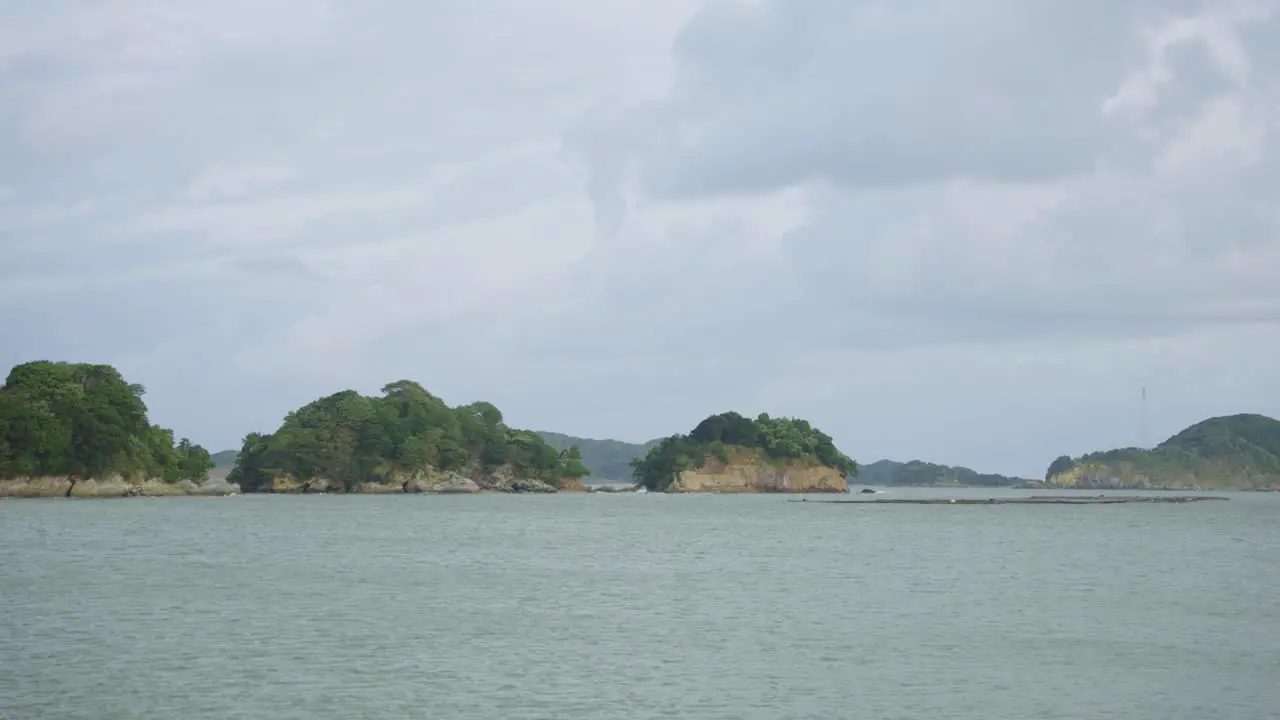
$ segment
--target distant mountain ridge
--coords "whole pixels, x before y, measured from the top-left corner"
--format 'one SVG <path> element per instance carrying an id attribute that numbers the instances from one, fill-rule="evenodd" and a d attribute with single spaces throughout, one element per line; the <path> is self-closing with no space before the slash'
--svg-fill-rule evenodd
<path id="1" fill-rule="evenodd" d="M 899 462 L 886 459 L 861 466 L 855 480 L 856 484 L 895 486 L 1010 486 L 1025 483 L 1027 479 L 988 473 L 980 473 L 966 467 L 941 465 L 918 460 Z"/>
<path id="2" fill-rule="evenodd" d="M 224 450 L 211 455 L 211 459 L 214 463 L 215 469 L 229 469 L 234 467 L 236 461 L 239 453 L 237 450 Z"/>
<path id="3" fill-rule="evenodd" d="M 560 433 L 545 431 L 535 431 L 547 444 L 559 451 L 566 449 L 572 445 L 577 445 L 581 451 L 583 463 L 592 474 L 583 480 L 588 483 L 597 482 L 634 482 L 631 465 L 632 460 L 646 455 L 660 440 L 656 439 L 645 443 L 631 443 L 609 439 L 600 440 L 576 437 Z"/>
<path id="4" fill-rule="evenodd" d="M 1280 489 L 1280 421 L 1259 414 L 1238 414 L 1207 419 L 1184 429 L 1152 449 L 1126 448 L 1086 454 L 1078 458 L 1063 456 L 1053 461 L 1046 473 L 1045 485 L 1049 487 L 1127 489 Z"/>

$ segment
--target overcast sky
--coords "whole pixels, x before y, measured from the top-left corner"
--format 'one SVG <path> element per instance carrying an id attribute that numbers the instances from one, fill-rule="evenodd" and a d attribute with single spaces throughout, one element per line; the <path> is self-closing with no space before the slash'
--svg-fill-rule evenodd
<path id="1" fill-rule="evenodd" d="M 859 461 L 915 458 L 1038 477 L 1054 456 L 1142 443 L 1141 388 L 1147 387 L 1150 444 L 1205 416 L 1280 408 L 1280 3 L 1129 0 L 738 0 L 360 0 L 1 0 L 0 5 L 0 352 L 5 365 L 40 358 L 112 363 L 147 388 L 152 419 L 215 450 L 236 446 L 248 430 L 273 430 L 287 410 L 345 387 L 373 393 L 390 380 L 413 378 L 452 404 L 489 399 L 513 425 L 634 441 L 688 430 L 705 415 L 730 409 L 807 417 Z"/>

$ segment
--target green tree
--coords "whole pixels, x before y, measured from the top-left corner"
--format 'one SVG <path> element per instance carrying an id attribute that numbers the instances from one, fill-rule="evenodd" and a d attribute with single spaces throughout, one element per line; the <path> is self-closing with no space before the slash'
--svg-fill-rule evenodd
<path id="1" fill-rule="evenodd" d="M 1069 471 L 1074 468 L 1076 464 L 1074 460 L 1069 456 L 1064 455 L 1057 458 L 1051 463 L 1046 472 L 1045 479 L 1048 480 L 1058 474 Z"/>
<path id="2" fill-rule="evenodd" d="M 581 478 L 590 475 L 590 471 L 583 462 L 583 457 L 581 451 L 577 445 L 573 445 L 559 453 L 560 473 L 563 477 Z"/>
<path id="3" fill-rule="evenodd" d="M 202 482 L 208 475 L 199 458 L 205 450 L 188 442 L 183 451 L 189 457 L 185 466 L 181 464 L 182 454 L 174 447 L 172 433 L 149 423 L 141 385 L 127 383 L 118 371 L 109 365 L 38 361 L 12 367 L 0 392 L 0 476 L 70 476 L 74 481 L 118 475 L 130 479 L 153 478 L 173 482 L 184 478 Z"/>
<path id="4" fill-rule="evenodd" d="M 534 433 L 507 427 L 499 409 L 489 402 L 478 402 L 452 408 L 413 381 L 403 380 L 384 385 L 381 397 L 367 397 L 346 390 L 315 401 L 288 414 L 275 433 L 247 436 L 229 480 L 248 492 L 263 489 L 275 478 L 286 474 L 304 482 L 321 477 L 339 481 L 348 491 L 365 482 L 383 482 L 396 473 L 412 474 L 428 470 L 475 471 L 510 465 L 526 475 L 554 484 L 566 477 L 580 477 L 586 473 L 579 454 L 576 464 Z"/>
<path id="5" fill-rule="evenodd" d="M 687 435 L 675 435 L 659 441 L 643 456 L 632 461 L 633 475 L 638 483 L 652 490 L 666 491 L 683 471 L 702 467 L 709 456 L 728 462 L 731 446 L 762 450 L 767 457 L 782 462 L 802 462 L 830 467 L 848 476 L 856 475 L 858 468 L 856 463 L 837 449 L 829 436 L 813 427 L 806 420 L 790 418 L 774 418 L 762 413 L 753 421 L 734 411 L 711 416 L 701 422 Z"/>

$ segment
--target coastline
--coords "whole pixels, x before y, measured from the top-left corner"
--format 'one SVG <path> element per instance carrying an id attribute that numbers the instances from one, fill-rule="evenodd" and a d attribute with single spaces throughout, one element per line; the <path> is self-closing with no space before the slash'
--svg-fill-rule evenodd
<path id="1" fill-rule="evenodd" d="M 159 480 L 130 481 L 118 478 L 75 480 L 65 477 L 39 477 L 35 478 L 17 478 L 0 480 L 0 498 L 114 498 L 137 497 L 217 497 L 240 494 L 237 486 L 219 482 L 196 484 L 190 481 L 169 483 Z"/>

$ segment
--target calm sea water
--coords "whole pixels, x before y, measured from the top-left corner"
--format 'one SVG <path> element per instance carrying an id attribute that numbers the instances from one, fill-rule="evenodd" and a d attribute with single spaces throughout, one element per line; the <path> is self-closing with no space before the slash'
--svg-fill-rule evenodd
<path id="1" fill-rule="evenodd" d="M 1229 502 L 1091 507 L 961 506 L 846 506 L 788 502 L 777 496 L 339 496 L 0 501 L 0 719 L 81 719 L 230 720 L 455 718 L 459 720 L 649 718 L 761 720 L 861 718 L 1206 720 L 1280 718 L 1280 494 L 1236 494 Z M 892 492 L 896 494 L 990 495 L 982 490 Z"/>

